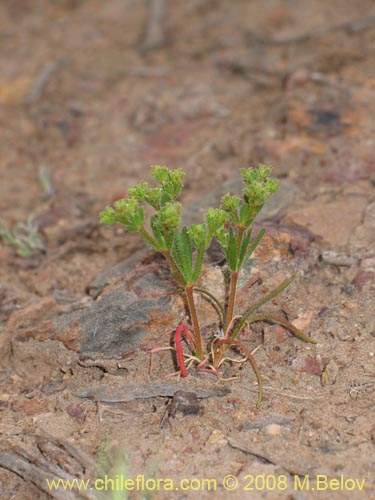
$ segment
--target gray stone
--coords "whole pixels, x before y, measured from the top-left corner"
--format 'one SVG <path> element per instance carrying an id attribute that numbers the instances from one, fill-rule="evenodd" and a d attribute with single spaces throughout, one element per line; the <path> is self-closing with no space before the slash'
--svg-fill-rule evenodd
<path id="1" fill-rule="evenodd" d="M 144 326 L 151 320 L 149 310 L 165 308 L 168 300 L 166 296 L 155 299 L 141 299 L 133 292 L 124 290 L 123 287 L 118 287 L 95 302 L 93 306 L 82 313 L 80 321 L 83 337 L 81 345 L 81 353 L 90 357 L 98 353 L 109 355 L 117 355 L 122 352 L 128 352 L 136 349 L 146 333 Z"/>
<path id="2" fill-rule="evenodd" d="M 332 250 L 327 250 L 322 252 L 321 256 L 323 261 L 328 264 L 343 267 L 349 267 L 358 264 L 360 259 L 356 255 L 339 252 Z"/>

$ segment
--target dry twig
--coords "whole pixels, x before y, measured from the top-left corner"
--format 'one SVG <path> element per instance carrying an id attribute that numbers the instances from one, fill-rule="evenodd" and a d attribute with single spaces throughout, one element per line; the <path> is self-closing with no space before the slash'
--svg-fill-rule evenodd
<path id="1" fill-rule="evenodd" d="M 321 28 L 315 31 L 297 36 L 284 39 L 278 39 L 266 38 L 259 34 L 251 32 L 249 34 L 249 43 L 257 43 L 261 45 L 274 46 L 283 46 L 299 44 L 320 38 L 332 33 L 341 31 L 350 34 L 356 33 L 370 29 L 375 26 L 375 15 L 364 18 L 361 18 L 354 21 L 349 21 Z"/>
<path id="2" fill-rule="evenodd" d="M 150 0 L 148 23 L 147 24 L 145 39 L 142 48 L 143 51 L 148 51 L 153 50 L 159 48 L 164 45 L 166 37 L 165 34 L 165 25 L 167 6 L 167 0 Z"/>

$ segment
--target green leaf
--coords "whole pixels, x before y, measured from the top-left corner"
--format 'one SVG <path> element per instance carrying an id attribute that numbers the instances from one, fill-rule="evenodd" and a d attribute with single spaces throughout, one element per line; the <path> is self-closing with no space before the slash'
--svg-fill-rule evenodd
<path id="1" fill-rule="evenodd" d="M 192 278 L 193 255 L 192 244 L 190 237 L 187 231 L 186 226 L 180 231 L 182 232 L 177 231 L 175 232 L 173 245 L 172 250 L 172 255 L 178 268 L 186 280 L 187 284 L 191 284 Z"/>
<path id="2" fill-rule="evenodd" d="M 204 238 L 202 240 L 199 247 L 198 248 L 196 260 L 194 270 L 192 277 L 192 281 L 194 285 L 196 283 L 199 277 L 201 270 L 203 262 L 204 255 L 206 247 L 206 243 Z"/>
<path id="3" fill-rule="evenodd" d="M 233 272 L 237 271 L 237 259 L 236 236 L 234 231 L 232 227 L 229 228 L 228 237 L 228 243 L 226 255 L 227 257 L 227 262 L 230 269 Z"/>
<path id="4" fill-rule="evenodd" d="M 127 231 L 132 232 L 139 231 L 143 224 L 144 218 L 144 210 L 137 199 L 133 198 L 120 199 L 114 203 L 114 207 L 107 207 L 100 215 L 100 221 L 105 224 L 113 224 L 117 222 L 122 223 Z"/>
<path id="5" fill-rule="evenodd" d="M 206 242 L 205 243 L 205 245 L 206 249 L 209 245 L 211 240 L 207 239 L 208 233 L 207 224 L 194 224 L 189 227 L 188 232 L 196 248 L 200 247 L 202 241 Z"/>
<path id="6" fill-rule="evenodd" d="M 133 187 L 132 187 L 128 190 L 129 194 L 129 196 L 141 201 L 146 200 L 148 193 L 149 189 L 148 188 L 147 182 L 142 182 L 137 185 Z"/>
<path id="7" fill-rule="evenodd" d="M 146 195 L 145 200 L 148 204 L 152 206 L 155 210 L 159 210 L 160 208 L 160 201 L 162 193 L 162 191 L 160 187 L 156 187 L 154 188 L 149 188 Z"/>
<path id="8" fill-rule="evenodd" d="M 255 250 L 259 244 L 265 233 L 265 229 L 264 228 L 259 231 L 259 232 L 251 244 L 243 260 L 243 264 L 240 265 L 245 265 L 249 259 L 252 254 Z"/>
<path id="9" fill-rule="evenodd" d="M 262 208 L 267 199 L 278 189 L 279 185 L 278 181 L 269 177 L 271 173 L 271 167 L 260 164 L 257 169 L 251 168 L 241 170 L 245 185 L 243 192 L 243 196 L 244 206 L 248 207 L 247 214 L 245 209 L 241 210 L 242 211 L 240 219 L 242 224 L 248 227 Z"/>
<path id="10" fill-rule="evenodd" d="M 166 247 L 169 249 L 171 249 L 173 245 L 175 235 L 175 231 L 165 231 L 164 234 L 164 239 L 166 243 Z"/>
<path id="11" fill-rule="evenodd" d="M 160 206 L 161 208 L 167 204 L 167 203 L 171 203 L 173 200 L 172 196 L 168 193 L 167 192 L 163 192 L 161 195 L 160 200 Z"/>
<path id="12" fill-rule="evenodd" d="M 254 215 L 252 209 L 248 203 L 245 203 L 241 206 L 240 211 L 240 224 L 245 227 L 249 227 L 254 219 Z"/>
<path id="13" fill-rule="evenodd" d="M 221 200 L 220 205 L 222 209 L 229 213 L 233 221 L 236 225 L 239 221 L 238 215 L 237 211 L 240 204 L 241 199 L 237 196 L 233 196 L 228 193 L 223 196 Z"/>
<path id="14" fill-rule="evenodd" d="M 226 246 L 227 234 L 225 230 L 225 224 L 229 221 L 230 217 L 229 214 L 222 209 L 218 208 L 214 209 L 210 208 L 207 212 L 205 216 L 209 230 L 208 239 L 209 241 L 213 237 L 215 237 L 224 250 Z"/>
<path id="15" fill-rule="evenodd" d="M 161 250 L 166 249 L 168 249 L 167 248 L 163 233 L 162 228 L 160 225 L 160 220 L 159 222 L 158 214 L 154 214 L 151 218 L 151 228 L 154 236 Z"/>
<path id="16" fill-rule="evenodd" d="M 169 169 L 167 168 L 168 167 L 156 165 L 152 167 L 152 172 L 155 179 L 156 180 L 162 185 L 163 185 L 167 182 L 168 178 Z"/>
<path id="17" fill-rule="evenodd" d="M 175 169 L 171 170 L 164 166 L 153 166 L 153 176 L 159 183 L 162 187 L 163 192 L 171 196 L 172 199 L 175 199 L 180 193 L 183 186 L 183 180 L 185 173 L 180 169 Z"/>
<path id="18" fill-rule="evenodd" d="M 115 212 L 114 208 L 108 206 L 104 211 L 100 212 L 99 217 L 99 219 L 102 224 L 111 225 L 115 224 L 117 221 L 116 210 Z"/>
<path id="19" fill-rule="evenodd" d="M 240 269 L 244 263 L 245 261 L 246 251 L 247 251 L 251 236 L 252 232 L 251 228 L 248 232 L 243 235 L 239 251 L 238 262 L 238 269 Z"/>

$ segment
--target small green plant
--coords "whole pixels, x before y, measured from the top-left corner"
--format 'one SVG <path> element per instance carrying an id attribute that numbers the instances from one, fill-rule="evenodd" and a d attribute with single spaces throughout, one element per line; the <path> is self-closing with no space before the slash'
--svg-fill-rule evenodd
<path id="1" fill-rule="evenodd" d="M 155 250 L 163 255 L 170 265 L 173 277 L 183 290 L 186 298 L 191 325 L 181 324 L 173 331 L 176 356 L 179 367 L 179 374 L 183 377 L 187 376 L 187 370 L 195 363 L 198 370 L 213 373 L 218 376 L 221 364 L 227 359 L 225 356 L 228 349 L 234 347 L 242 351 L 250 362 L 257 378 L 259 388 L 257 406 L 259 408 L 262 400 L 262 380 L 253 355 L 238 337 L 245 326 L 257 322 L 277 323 L 285 327 L 298 338 L 306 342 L 316 343 L 283 318 L 265 314 L 256 314 L 258 309 L 282 292 L 294 280 L 293 276 L 283 282 L 274 290 L 249 307 L 247 311 L 235 315 L 237 282 L 240 270 L 244 267 L 259 244 L 265 232 L 263 229 L 252 239 L 253 225 L 255 218 L 267 200 L 278 188 L 278 182 L 270 177 L 271 168 L 260 164 L 258 168 L 245 168 L 241 170 L 244 182 L 244 189 L 241 197 L 229 194 L 223 195 L 219 208 L 210 208 L 205 215 L 205 223 L 181 227 L 181 205 L 177 200 L 183 186 L 184 173 L 181 169 L 171 170 L 166 167 L 153 166 L 153 175 L 158 185 L 150 188 L 146 182 L 142 182 L 129 190 L 129 197 L 115 202 L 113 207 L 107 207 L 100 215 L 101 222 L 105 224 L 122 223 L 127 231 L 140 233 L 146 242 Z M 216 239 L 223 251 L 230 274 L 229 297 L 224 305 L 212 294 L 198 286 L 204 255 L 213 238 Z M 206 296 L 218 312 L 222 334 L 207 342 L 203 338 L 194 298 L 194 291 Z M 145 205 L 150 205 L 154 212 L 146 226 Z M 183 353 L 183 340 L 191 352 Z M 152 348 L 151 353 L 157 350 Z"/>
<path id="2" fill-rule="evenodd" d="M 45 252 L 45 244 L 39 232 L 39 227 L 34 221 L 32 216 L 30 216 L 26 224 L 22 223 L 16 224 L 12 231 L 8 229 L 0 218 L 0 236 L 4 241 L 6 243 L 13 246 L 17 255 L 23 258 L 30 258 Z"/>

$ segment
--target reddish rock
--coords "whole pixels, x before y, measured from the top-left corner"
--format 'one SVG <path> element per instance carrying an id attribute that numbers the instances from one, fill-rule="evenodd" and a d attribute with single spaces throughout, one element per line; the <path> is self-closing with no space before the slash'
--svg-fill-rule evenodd
<path id="1" fill-rule="evenodd" d="M 48 412 L 49 410 L 49 405 L 48 401 L 44 400 L 36 399 L 26 400 L 22 405 L 22 410 L 25 415 L 29 415 L 30 416 Z"/>
<path id="2" fill-rule="evenodd" d="M 77 419 L 82 420 L 84 416 L 85 409 L 84 408 L 81 404 L 72 403 L 72 404 L 66 407 L 66 410 L 69 416 L 70 416 Z"/>
<path id="3" fill-rule="evenodd" d="M 314 357 L 310 356 L 305 356 L 304 361 L 305 365 L 299 370 L 302 372 L 317 376 L 321 376 L 322 373 L 326 366 L 328 365 L 329 361 L 327 358 L 322 358 L 318 356 Z"/>
<path id="4" fill-rule="evenodd" d="M 357 275 L 355 279 L 355 283 L 356 287 L 359 291 L 362 291 L 364 287 L 365 287 L 367 283 L 374 283 L 375 286 L 375 272 L 371 270 L 360 271 Z"/>
<path id="5" fill-rule="evenodd" d="M 276 341 L 276 343 L 281 343 L 285 341 L 288 337 L 288 333 L 287 332 L 282 326 L 278 325 L 269 325 L 264 328 L 264 332 L 265 336 L 271 335 Z"/>
<path id="6" fill-rule="evenodd" d="M 263 223 L 262 225 L 267 231 L 266 235 L 261 244 L 261 252 L 267 251 L 267 235 L 271 237 L 272 241 L 269 244 L 268 253 L 271 254 L 279 251 L 284 256 L 298 255 L 307 256 L 310 250 L 311 243 L 314 239 L 313 235 L 307 230 L 294 226 L 281 225 L 271 221 Z"/>

